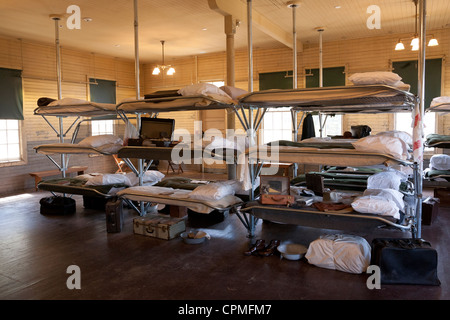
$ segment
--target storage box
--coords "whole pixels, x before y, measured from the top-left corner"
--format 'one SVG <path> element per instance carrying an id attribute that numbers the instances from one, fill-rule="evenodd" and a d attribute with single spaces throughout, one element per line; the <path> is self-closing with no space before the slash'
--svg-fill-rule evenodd
<path id="1" fill-rule="evenodd" d="M 168 217 L 157 214 L 155 214 L 142 217 L 134 218 L 133 223 L 133 227 L 134 233 L 151 237 L 168 240 L 172 239 L 178 236 L 183 232 L 186 231 L 185 219 Z"/>
<path id="2" fill-rule="evenodd" d="M 450 188 L 435 188 L 434 191 L 434 198 L 438 198 L 440 199 L 439 206 L 442 207 L 450 207 Z"/>

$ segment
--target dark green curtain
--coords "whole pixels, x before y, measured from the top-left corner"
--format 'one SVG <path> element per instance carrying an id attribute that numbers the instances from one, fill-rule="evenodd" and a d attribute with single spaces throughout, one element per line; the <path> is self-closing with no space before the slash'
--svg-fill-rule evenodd
<path id="1" fill-rule="evenodd" d="M 0 68 L 0 119 L 10 119 L 23 120 L 23 103 L 22 80 L 22 71 L 13 69 Z"/>
<path id="2" fill-rule="evenodd" d="M 116 104 L 116 82 L 114 81 L 91 78 L 89 79 L 90 85 L 90 98 L 92 102 L 103 103 L 109 103 Z"/>
<path id="3" fill-rule="evenodd" d="M 345 76 L 344 72 L 346 67 L 334 67 L 330 68 L 323 68 L 323 87 L 340 86 L 345 86 Z M 306 88 L 312 88 L 319 87 L 319 69 L 309 69 L 305 71 L 308 75 L 306 77 Z"/>
<path id="4" fill-rule="evenodd" d="M 427 59 L 425 63 L 425 103 L 424 107 L 425 109 L 429 107 L 433 98 L 441 96 L 442 59 Z M 393 71 L 402 77 L 402 82 L 411 85 L 410 92 L 414 94 L 418 94 L 418 60 L 413 61 L 407 61 L 393 62 Z"/>
<path id="5" fill-rule="evenodd" d="M 278 89 L 293 89 L 293 77 L 292 79 L 293 71 L 283 71 L 279 72 L 261 73 L 259 75 L 259 90 Z"/>

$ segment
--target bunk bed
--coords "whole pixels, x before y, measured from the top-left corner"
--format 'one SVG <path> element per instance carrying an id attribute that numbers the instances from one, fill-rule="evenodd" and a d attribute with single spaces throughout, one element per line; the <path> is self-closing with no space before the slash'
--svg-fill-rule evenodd
<path id="1" fill-rule="evenodd" d="M 155 118 L 162 112 L 170 112 L 225 109 L 231 112 L 239 112 L 235 100 L 214 85 L 208 84 L 196 84 L 177 90 L 162 91 L 146 95 L 143 99 L 124 101 L 118 104 L 116 108 L 118 115 L 129 125 L 129 115 L 134 115 L 138 118 L 136 131 L 141 132 L 143 116 Z M 234 141 L 231 146 L 224 145 L 211 148 L 205 147 L 199 141 L 188 142 L 175 143 L 170 135 L 168 145 L 156 146 L 152 144 L 148 145 L 130 145 L 122 147 L 118 152 L 118 157 L 124 160 L 138 178 L 142 177 L 155 160 L 166 160 L 181 164 L 184 161 L 189 162 L 196 159 L 201 162 L 206 158 L 224 161 L 228 164 L 235 165 L 242 149 Z M 208 214 L 211 210 L 226 211 L 231 209 L 237 204 L 243 203 L 241 199 L 235 196 L 236 189 L 227 193 L 220 203 L 216 201 L 220 199 L 188 199 L 187 194 L 196 190 L 176 189 L 170 188 L 164 192 L 160 192 L 162 187 L 157 186 L 149 188 L 143 187 L 141 182 L 138 187 L 127 188 L 117 194 L 141 215 L 145 215 L 150 204 L 154 203 L 185 206 L 194 211 Z M 174 194 L 178 196 L 184 194 L 182 200 L 174 198 Z M 133 201 L 139 201 L 139 207 L 135 206 Z M 137 159 L 137 166 L 133 164 L 132 159 Z"/>
<path id="2" fill-rule="evenodd" d="M 414 95 L 401 89 L 386 85 L 366 85 L 362 86 L 331 87 L 306 89 L 272 90 L 254 92 L 243 97 L 239 101 L 239 105 L 248 108 L 289 106 L 296 111 L 317 111 L 325 114 L 350 113 L 411 112 L 417 105 L 417 100 Z M 417 163 L 411 161 L 407 155 L 368 148 L 358 148 L 353 142 L 354 148 L 337 147 L 329 146 L 325 148 L 311 146 L 303 147 L 299 145 L 287 145 L 255 146 L 249 149 L 242 161 L 244 174 L 239 177 L 245 181 L 250 181 L 247 186 L 255 183 L 255 179 L 263 173 L 264 162 L 274 161 L 273 154 L 277 155 L 276 162 L 289 162 L 307 164 L 317 164 L 348 167 L 356 167 L 380 165 L 385 166 L 407 166 L 413 168 L 414 189 L 417 185 L 419 168 Z M 349 211 L 329 210 L 325 211 L 299 206 L 282 207 L 274 205 L 261 205 L 255 198 L 254 193 L 250 195 L 251 201 L 240 208 L 238 215 L 241 221 L 247 229 L 249 237 L 254 237 L 256 222 L 260 219 L 324 228 L 336 228 L 347 227 L 351 224 L 361 226 L 391 226 L 398 229 L 410 231 L 415 237 L 420 229 L 417 222 L 420 215 L 419 197 L 422 191 L 415 188 L 412 199 L 408 198 L 404 216 L 400 219 L 372 214 L 365 214 Z"/>
<path id="3" fill-rule="evenodd" d="M 424 176 L 426 185 L 430 187 L 450 188 L 450 157 L 446 154 L 436 154 L 431 157 L 429 168 L 424 170 Z M 429 134 L 426 138 L 424 145 L 429 148 L 435 148 L 450 149 L 450 136 L 442 134 Z M 426 112 L 437 112 L 442 114 L 446 114 L 450 112 L 450 97 L 443 96 L 434 98 Z"/>
<path id="4" fill-rule="evenodd" d="M 34 110 L 34 114 L 42 117 L 54 131 L 60 142 L 34 146 L 35 152 L 46 156 L 61 172 L 61 178 L 41 181 L 37 184 L 38 189 L 51 192 L 55 197 L 57 192 L 64 196 L 73 194 L 82 195 L 84 200 L 93 197 L 105 200 L 112 199 L 117 191 L 130 186 L 119 179 L 112 179 L 116 181 L 97 184 L 90 183 L 95 175 L 98 181 L 100 174 L 87 174 L 71 178 L 66 175 L 69 164 L 70 156 L 75 155 L 98 156 L 110 156 L 117 155 L 118 150 L 123 146 L 123 139 L 111 134 L 86 137 L 77 143 L 78 134 L 83 123 L 94 121 L 97 116 L 99 120 L 110 119 L 118 119 L 115 104 L 97 103 L 73 98 L 53 99 L 44 97 L 37 100 L 38 107 Z M 58 118 L 59 124 L 56 129 L 49 117 Z M 64 128 L 64 118 L 70 119 L 68 128 Z M 65 142 L 64 137 L 71 135 L 69 142 Z M 60 156 L 60 160 L 55 159 Z"/>

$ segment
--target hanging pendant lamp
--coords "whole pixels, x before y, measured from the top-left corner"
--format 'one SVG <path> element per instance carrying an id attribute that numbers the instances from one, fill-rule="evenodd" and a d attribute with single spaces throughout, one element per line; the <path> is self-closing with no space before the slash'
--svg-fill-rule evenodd
<path id="1" fill-rule="evenodd" d="M 162 64 L 155 67 L 152 73 L 154 75 L 158 75 L 162 72 L 160 71 L 164 72 L 167 69 L 166 75 L 172 75 L 175 73 L 175 69 L 170 65 L 165 65 L 164 60 L 164 47 L 165 41 L 163 40 L 161 40 L 162 48 Z"/>

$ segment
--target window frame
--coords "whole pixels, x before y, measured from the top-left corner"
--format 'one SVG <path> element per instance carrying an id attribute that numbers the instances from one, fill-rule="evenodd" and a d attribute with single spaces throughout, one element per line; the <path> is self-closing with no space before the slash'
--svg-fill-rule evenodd
<path id="1" fill-rule="evenodd" d="M 26 136 L 24 126 L 24 120 L 10 119 L 8 120 L 14 120 L 18 121 L 19 141 L 20 159 L 18 160 L 13 160 L 2 162 L 0 162 L 0 168 L 16 166 L 25 165 L 28 163 L 27 158 L 27 147 L 26 149 L 27 143 Z"/>

